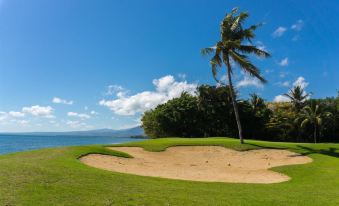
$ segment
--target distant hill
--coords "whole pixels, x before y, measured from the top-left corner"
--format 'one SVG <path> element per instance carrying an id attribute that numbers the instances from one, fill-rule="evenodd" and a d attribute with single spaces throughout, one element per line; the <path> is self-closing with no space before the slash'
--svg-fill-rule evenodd
<path id="1" fill-rule="evenodd" d="M 118 130 L 108 129 L 99 129 L 95 130 L 79 131 L 59 132 L 32 132 L 12 133 L 0 133 L 0 134 L 15 135 L 31 135 L 52 136 L 101 136 L 106 136 L 121 137 L 142 136 L 144 135 L 144 131 L 142 127 L 140 126 L 139 126 L 131 128 Z"/>

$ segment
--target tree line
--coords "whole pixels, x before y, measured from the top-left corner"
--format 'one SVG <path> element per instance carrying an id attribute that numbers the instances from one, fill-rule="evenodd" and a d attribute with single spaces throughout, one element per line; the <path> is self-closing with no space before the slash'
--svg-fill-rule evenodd
<path id="1" fill-rule="evenodd" d="M 235 98 L 238 108 L 240 120 L 243 124 L 243 132 L 244 138 L 277 141 L 310 142 L 339 142 L 339 96 L 320 99 L 311 99 L 301 86 L 295 86 L 285 96 L 289 98 L 290 102 L 268 102 L 256 94 L 251 94 L 248 99 L 241 99 Z M 219 136 L 238 137 L 239 134 L 233 106 L 232 95 L 228 85 L 219 87 L 206 85 L 202 85 L 197 88 L 196 95 L 191 95 L 187 93 L 182 93 L 180 97 L 170 100 L 166 103 L 159 105 L 155 108 L 144 113 L 142 120 L 142 125 L 147 136 L 152 138 L 171 137 L 212 137 Z"/>

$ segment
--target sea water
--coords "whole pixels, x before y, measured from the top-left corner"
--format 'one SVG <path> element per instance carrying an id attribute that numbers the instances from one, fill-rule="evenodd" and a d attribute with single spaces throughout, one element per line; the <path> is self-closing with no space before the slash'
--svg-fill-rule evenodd
<path id="1" fill-rule="evenodd" d="M 131 138 L 127 137 L 117 137 L 95 136 L 65 136 L 59 135 L 55 136 L 25 135 L 4 135 L 0 134 L 0 154 L 4 154 L 9 153 L 22 151 L 33 150 L 43 148 L 57 147 L 64 146 L 88 145 L 93 144 L 113 144 L 129 142 L 136 141 L 140 141 L 140 139 Z"/>

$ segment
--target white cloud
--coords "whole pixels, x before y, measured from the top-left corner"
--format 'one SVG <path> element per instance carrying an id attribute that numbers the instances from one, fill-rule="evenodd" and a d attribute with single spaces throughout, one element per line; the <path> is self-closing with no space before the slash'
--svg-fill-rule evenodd
<path id="1" fill-rule="evenodd" d="M 58 97 L 54 97 L 52 100 L 53 103 L 60 104 L 72 105 L 73 103 L 73 101 L 72 100 L 68 101 L 64 99 L 62 99 Z"/>
<path id="2" fill-rule="evenodd" d="M 52 126 L 56 127 L 60 127 L 60 123 L 53 120 L 50 120 L 49 122 Z"/>
<path id="3" fill-rule="evenodd" d="M 290 81 L 286 81 L 282 82 L 277 82 L 276 84 L 283 87 L 290 87 Z"/>
<path id="4" fill-rule="evenodd" d="M 53 110 L 53 108 L 49 106 L 43 107 L 45 106 L 33 105 L 35 106 L 28 107 L 24 107 L 22 108 L 22 112 L 30 114 L 34 116 L 36 116 L 48 118 L 54 118 L 53 114 L 52 116 Z"/>
<path id="5" fill-rule="evenodd" d="M 68 112 L 67 115 L 71 117 L 76 117 L 84 120 L 87 119 L 91 118 L 91 116 L 87 114 L 83 114 L 74 112 Z"/>
<path id="6" fill-rule="evenodd" d="M 247 74 L 246 76 L 245 74 L 244 79 L 240 80 L 236 85 L 238 87 L 247 87 L 252 86 L 260 88 L 263 88 L 263 85 L 258 79 L 250 77 Z"/>
<path id="7" fill-rule="evenodd" d="M 220 78 L 220 82 L 223 82 L 228 81 L 228 75 L 222 75 Z"/>
<path id="8" fill-rule="evenodd" d="M 283 81 L 281 85 L 285 87 L 289 87 L 290 86 L 290 82 L 289 81 L 285 81 L 284 83 Z"/>
<path id="9" fill-rule="evenodd" d="M 30 121 L 19 119 L 16 118 L 21 118 L 25 116 L 25 114 L 20 112 L 11 111 L 9 112 L 0 112 L 0 122 L 2 122 L 2 124 L 13 124 L 13 123 L 17 126 L 19 123 L 22 126 L 26 126 L 29 122 Z"/>
<path id="10" fill-rule="evenodd" d="M 297 78 L 297 79 L 293 84 L 293 86 L 299 86 L 304 89 L 309 85 L 308 81 L 307 83 L 304 77 L 301 76 Z"/>
<path id="11" fill-rule="evenodd" d="M 99 113 L 93 110 L 89 113 L 92 115 L 98 115 Z"/>
<path id="12" fill-rule="evenodd" d="M 0 115 L 0 121 L 3 121 L 7 119 L 8 118 L 8 114 L 6 112 L 2 112 L 1 110 Z"/>
<path id="13" fill-rule="evenodd" d="M 304 25 L 304 24 L 303 20 L 299 19 L 296 23 L 291 26 L 291 29 L 297 31 L 301 31 Z"/>
<path id="14" fill-rule="evenodd" d="M 277 28 L 272 34 L 273 37 L 280 37 L 285 33 L 287 29 L 284 27 L 281 26 Z"/>
<path id="15" fill-rule="evenodd" d="M 65 123 L 72 128 L 89 128 L 90 126 L 83 122 L 77 121 L 72 121 L 70 120 Z"/>
<path id="16" fill-rule="evenodd" d="M 25 125 L 26 125 L 30 122 L 27 120 L 18 120 L 16 121 L 18 124 Z"/>
<path id="17" fill-rule="evenodd" d="M 172 75 L 168 75 L 158 79 L 154 79 L 153 84 L 155 87 L 155 91 L 146 91 L 138 93 L 134 95 L 128 96 L 117 96 L 117 98 L 113 100 L 100 100 L 99 104 L 107 107 L 115 113 L 119 115 L 125 115 L 127 116 L 145 112 L 147 110 L 155 108 L 158 105 L 166 102 L 169 100 L 180 96 L 183 91 L 187 92 L 191 94 L 195 93 L 197 85 L 195 84 L 190 84 L 185 81 L 177 82 Z"/>
<path id="18" fill-rule="evenodd" d="M 15 118 L 19 117 L 23 117 L 26 115 L 24 113 L 15 111 L 10 111 L 8 114 L 12 117 L 16 117 Z"/>
<path id="19" fill-rule="evenodd" d="M 118 97 L 122 97 L 126 95 L 127 95 L 128 91 L 129 90 L 127 90 L 121 86 L 119 85 L 111 85 L 107 86 L 107 89 L 105 93 L 103 94 L 107 96 L 114 95 L 116 95 Z"/>
<path id="20" fill-rule="evenodd" d="M 275 97 L 273 101 L 276 102 L 288 102 L 291 100 L 289 98 L 283 95 L 279 95 Z"/>
<path id="21" fill-rule="evenodd" d="M 288 58 L 287 57 L 283 59 L 279 62 L 280 67 L 281 66 L 288 66 L 289 62 Z"/>

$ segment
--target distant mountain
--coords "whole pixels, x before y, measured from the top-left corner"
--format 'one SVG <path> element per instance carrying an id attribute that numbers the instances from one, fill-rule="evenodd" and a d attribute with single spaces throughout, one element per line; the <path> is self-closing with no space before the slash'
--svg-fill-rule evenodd
<path id="1" fill-rule="evenodd" d="M 142 127 L 140 126 L 139 126 L 131 128 L 118 130 L 108 129 L 99 129 L 95 130 L 79 131 L 59 132 L 33 132 L 13 133 L 0 133 L 0 134 L 21 135 L 31 135 L 52 136 L 101 136 L 106 136 L 121 137 L 142 136 L 144 135 L 144 131 Z"/>

